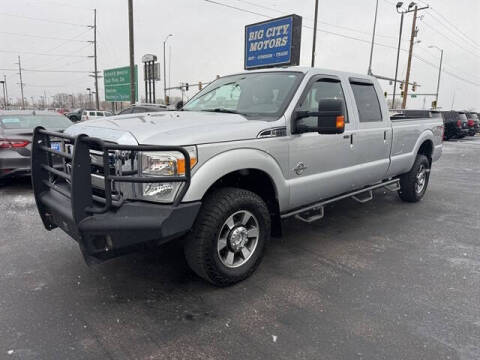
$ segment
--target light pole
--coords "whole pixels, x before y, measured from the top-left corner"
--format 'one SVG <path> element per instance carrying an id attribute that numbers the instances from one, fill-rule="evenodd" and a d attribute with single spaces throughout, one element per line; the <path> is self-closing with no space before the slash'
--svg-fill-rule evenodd
<path id="1" fill-rule="evenodd" d="M 444 50 L 434 45 L 430 45 L 429 48 L 434 48 L 440 51 L 441 54 L 440 59 L 439 71 L 438 76 L 437 87 L 435 104 L 435 108 L 439 107 L 438 106 L 438 101 L 440 84 L 442 67 L 443 57 Z"/>
<path id="2" fill-rule="evenodd" d="M 312 69 L 315 65 L 315 59 L 316 39 L 317 28 L 318 16 L 318 0 L 315 0 L 315 11 L 314 20 L 313 39 L 312 50 L 311 65 Z"/>
<path id="3" fill-rule="evenodd" d="M 401 17 L 400 28 L 398 45 L 397 54 L 396 67 L 395 74 L 393 92 L 392 104 L 392 108 L 396 107 L 395 106 L 396 88 L 398 76 L 398 71 L 401 43 L 403 26 L 404 14 L 413 11 L 411 10 L 416 4 L 412 1 L 408 6 L 408 10 L 403 10 L 402 12 L 401 7 L 403 6 L 403 2 L 399 1 L 401 2 L 397 2 L 396 7 L 396 11 L 401 14 Z"/>
<path id="4" fill-rule="evenodd" d="M 368 71 L 367 72 L 368 75 L 372 75 L 372 63 L 373 55 L 374 43 L 376 31 L 376 27 L 378 10 L 378 0 L 376 0 L 376 4 L 374 21 L 373 32 L 372 37 L 370 54 Z"/>
<path id="5" fill-rule="evenodd" d="M 165 105 L 169 105 L 167 103 L 166 82 L 166 56 L 165 52 L 166 43 L 169 37 L 173 36 L 173 34 L 169 34 L 165 39 L 163 42 L 163 59 L 164 85 L 164 99 Z"/>

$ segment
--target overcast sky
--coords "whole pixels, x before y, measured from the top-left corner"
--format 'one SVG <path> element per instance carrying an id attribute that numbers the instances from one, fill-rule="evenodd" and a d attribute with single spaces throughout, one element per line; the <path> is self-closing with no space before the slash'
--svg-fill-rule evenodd
<path id="1" fill-rule="evenodd" d="M 92 30 L 85 26 L 93 23 L 93 8 L 97 8 L 99 70 L 128 65 L 128 23 L 127 0 L 0 0 L 0 75 L 7 75 L 9 97 L 20 97 L 17 72 L 13 70 L 19 54 L 22 61 L 25 98 L 38 97 L 46 90 L 48 97 L 58 92 L 79 93 L 94 85 L 87 73 L 75 72 L 56 73 L 26 71 L 34 69 L 43 70 L 93 71 L 93 60 L 85 56 L 93 54 L 93 48 L 87 41 L 93 38 Z M 224 75 L 243 70 L 244 26 L 268 18 L 294 13 L 303 17 L 301 65 L 310 66 L 314 0 L 264 0 L 215 0 L 216 4 L 203 0 L 134 0 L 135 52 L 136 63 L 141 65 L 141 56 L 146 53 L 156 54 L 163 62 L 163 40 L 170 33 L 175 34 L 167 42 L 167 65 L 171 48 L 171 86 L 181 82 L 197 83 L 212 80 L 217 74 Z M 419 13 L 423 18 L 418 21 L 420 43 L 415 45 L 411 79 L 421 85 L 417 93 L 435 93 L 440 52 L 428 45 L 434 45 L 444 49 L 444 70 L 441 82 L 439 106 L 450 109 L 454 100 L 454 108 L 473 108 L 480 111 L 480 0 L 430 0 L 431 9 Z M 375 6 L 375 0 L 319 0 L 319 32 L 317 38 L 316 66 L 354 72 L 367 73 Z M 396 0 L 379 0 L 377 33 L 373 64 L 373 73 L 390 77 L 394 76 L 400 17 L 395 10 Z M 405 16 L 402 48 L 407 49 L 411 29 L 412 13 Z M 406 70 L 407 52 L 400 52 L 399 78 L 403 80 Z M 408 107 L 423 107 L 424 96 L 408 100 Z M 383 80 L 381 86 L 391 94 L 393 88 Z M 140 79 L 140 96 L 144 95 L 142 79 Z M 100 81 L 100 93 L 103 100 L 103 81 Z M 434 98 L 428 96 L 426 102 L 427 108 Z M 159 84 L 156 91 L 160 96 L 163 85 Z M 244 11 L 221 5 L 219 3 L 245 10 Z M 426 1 L 418 1 L 423 7 Z"/>

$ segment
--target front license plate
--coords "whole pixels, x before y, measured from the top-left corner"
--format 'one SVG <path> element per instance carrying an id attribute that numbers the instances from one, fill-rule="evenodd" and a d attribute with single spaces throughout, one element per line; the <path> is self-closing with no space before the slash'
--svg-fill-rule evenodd
<path id="1" fill-rule="evenodd" d="M 50 144 L 51 148 L 52 149 L 56 151 L 61 151 L 61 144 L 58 142 L 53 142 Z"/>

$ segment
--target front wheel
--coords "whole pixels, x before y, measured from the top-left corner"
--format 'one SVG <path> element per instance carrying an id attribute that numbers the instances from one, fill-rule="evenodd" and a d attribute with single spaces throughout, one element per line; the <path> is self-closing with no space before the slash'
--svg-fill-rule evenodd
<path id="1" fill-rule="evenodd" d="M 187 237 L 185 245 L 185 256 L 188 264 L 197 275 L 217 286 L 227 286 L 243 280 L 252 274 L 261 262 L 266 244 L 270 237 L 271 223 L 269 211 L 264 201 L 256 194 L 246 190 L 235 188 L 222 188 L 207 196 L 194 225 L 193 230 Z"/>
<path id="2" fill-rule="evenodd" d="M 428 185 L 430 173 L 430 162 L 425 155 L 417 155 L 415 162 L 410 171 L 400 177 L 400 189 L 398 193 L 400 198 L 404 201 L 409 202 L 416 202 L 420 201 L 423 197 L 426 191 Z"/>

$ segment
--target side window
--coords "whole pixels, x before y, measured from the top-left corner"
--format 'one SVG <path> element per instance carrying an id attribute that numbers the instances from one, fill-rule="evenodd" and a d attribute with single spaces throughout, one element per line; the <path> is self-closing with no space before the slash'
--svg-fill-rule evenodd
<path id="1" fill-rule="evenodd" d="M 298 110 L 302 111 L 317 112 L 319 103 L 321 100 L 330 99 L 340 99 L 343 103 L 343 113 L 346 124 L 348 121 L 344 95 L 340 81 L 327 79 L 323 79 L 315 82 L 312 84 L 305 97 L 298 106 Z M 318 121 L 317 117 L 308 117 L 299 120 L 298 123 L 301 126 L 316 128 L 318 127 Z"/>
<path id="2" fill-rule="evenodd" d="M 89 116 L 95 116 L 95 112 L 94 111 L 90 111 L 89 114 Z"/>
<path id="3" fill-rule="evenodd" d="M 87 114 L 88 116 L 87 111 L 83 111 L 82 116 L 87 116 Z"/>
<path id="4" fill-rule="evenodd" d="M 359 114 L 359 122 L 373 122 L 382 121 L 382 114 L 379 101 L 373 84 L 359 83 L 353 83 L 352 81 L 351 85 Z"/>

